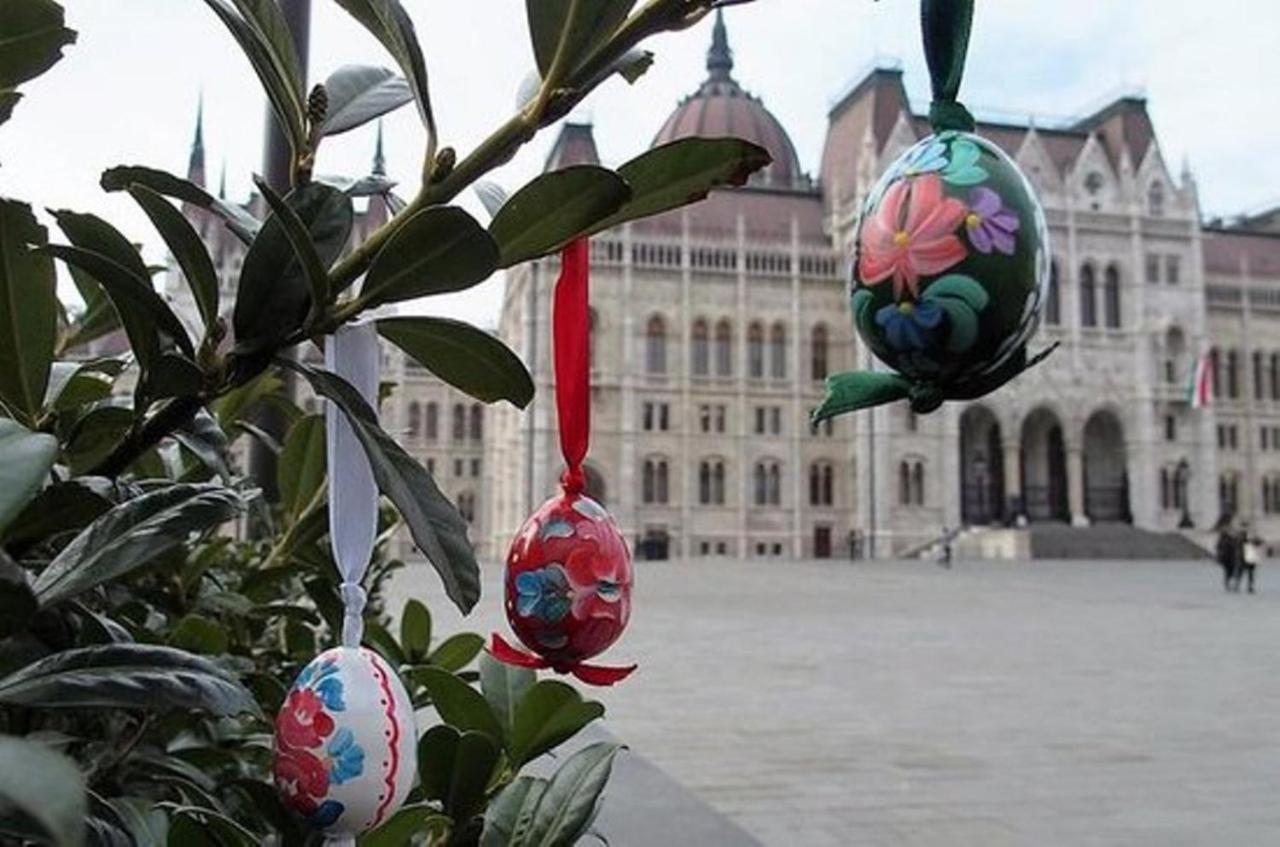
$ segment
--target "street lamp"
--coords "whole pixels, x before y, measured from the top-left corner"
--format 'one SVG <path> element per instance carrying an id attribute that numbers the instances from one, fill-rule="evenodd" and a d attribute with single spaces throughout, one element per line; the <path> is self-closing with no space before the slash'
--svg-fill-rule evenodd
<path id="1" fill-rule="evenodd" d="M 1194 524 L 1189 513 L 1188 498 L 1189 478 L 1192 470 L 1186 458 L 1181 458 L 1175 470 L 1175 484 L 1178 489 L 1182 512 L 1179 524 L 1180 529 L 1193 529 Z"/>

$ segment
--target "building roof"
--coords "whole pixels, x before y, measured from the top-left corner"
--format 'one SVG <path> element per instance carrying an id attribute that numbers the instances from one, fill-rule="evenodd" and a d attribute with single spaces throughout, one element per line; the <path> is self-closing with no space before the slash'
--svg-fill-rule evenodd
<path id="1" fill-rule="evenodd" d="M 732 75 L 734 64 L 722 10 L 718 11 L 706 65 L 709 74 L 697 91 L 683 100 L 662 126 L 652 144 L 656 146 L 682 138 L 696 136 L 711 137 L 732 136 L 746 139 L 768 150 L 774 162 L 752 179 L 756 184 L 783 190 L 812 190 L 802 171 L 794 144 L 783 126 L 759 99 L 742 88 Z"/>
<path id="2" fill-rule="evenodd" d="M 547 158 L 544 171 L 552 171 L 575 165 L 585 164 L 596 165 L 601 163 L 591 123 L 582 123 L 566 122 L 562 128 L 552 149 Z"/>
<path id="3" fill-rule="evenodd" d="M 1205 271 L 1209 275 L 1236 276 L 1247 275 L 1252 278 L 1280 279 L 1280 233 L 1211 226 L 1203 230 L 1203 251 Z"/>

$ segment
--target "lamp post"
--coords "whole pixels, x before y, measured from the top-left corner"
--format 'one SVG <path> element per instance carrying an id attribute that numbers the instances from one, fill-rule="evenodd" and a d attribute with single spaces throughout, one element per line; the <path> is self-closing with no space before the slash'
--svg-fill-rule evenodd
<path id="1" fill-rule="evenodd" d="M 1182 512 L 1179 524 L 1179 529 L 1190 529 L 1195 527 L 1189 512 L 1188 501 L 1189 478 L 1192 470 L 1186 458 L 1181 458 L 1175 470 L 1175 483 L 1178 489 Z"/>

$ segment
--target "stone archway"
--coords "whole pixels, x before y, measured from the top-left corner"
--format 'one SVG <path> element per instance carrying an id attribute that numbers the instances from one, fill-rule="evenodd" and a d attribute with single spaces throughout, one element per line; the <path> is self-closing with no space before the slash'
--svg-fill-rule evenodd
<path id="1" fill-rule="evenodd" d="M 1091 522 L 1132 522 L 1132 517 L 1129 502 L 1127 463 L 1123 426 L 1117 416 L 1111 411 L 1101 410 L 1090 416 L 1085 425 L 1083 443 L 1084 513 Z"/>
<path id="2" fill-rule="evenodd" d="M 1000 424 L 993 413 L 985 406 L 975 405 L 964 411 L 960 423 L 960 451 L 961 509 L 962 521 L 967 525 L 992 524 L 1005 518 L 1004 464 Z"/>
<path id="3" fill-rule="evenodd" d="M 1032 521 L 1070 521 L 1065 442 L 1061 423 L 1053 411 L 1042 407 L 1033 411 L 1024 421 L 1021 436 L 1021 478 L 1025 516 Z"/>

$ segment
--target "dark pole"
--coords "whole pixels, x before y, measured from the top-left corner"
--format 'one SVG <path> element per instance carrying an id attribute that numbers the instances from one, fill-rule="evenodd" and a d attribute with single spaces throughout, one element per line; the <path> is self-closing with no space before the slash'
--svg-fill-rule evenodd
<path id="1" fill-rule="evenodd" d="M 287 194 L 291 187 L 293 166 L 290 144 L 268 104 L 265 126 L 264 179 L 280 195 Z M 288 24 L 303 76 L 303 84 L 305 93 L 309 53 L 311 0 L 278 0 L 283 14 Z M 250 473 L 271 503 L 279 500 L 279 494 L 276 479 L 277 457 L 268 446 L 253 438 L 250 449 Z M 267 404 L 258 412 L 256 424 L 278 441 L 283 441 L 287 421 L 281 410 L 276 406 Z M 281 369 L 286 397 L 293 398 L 296 394 L 292 372 Z"/>

